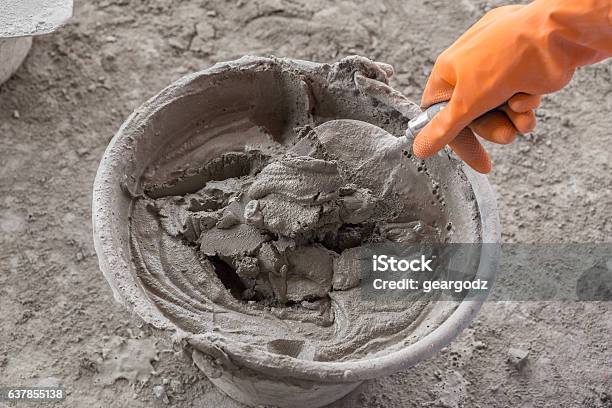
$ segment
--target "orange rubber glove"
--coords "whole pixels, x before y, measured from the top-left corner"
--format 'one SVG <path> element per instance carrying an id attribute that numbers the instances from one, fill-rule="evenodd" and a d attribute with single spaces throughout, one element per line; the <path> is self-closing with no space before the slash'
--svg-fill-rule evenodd
<path id="1" fill-rule="evenodd" d="M 612 0 L 536 0 L 530 4 L 506 6 L 494 9 L 487 14 L 438 57 L 426 86 L 421 104 L 425 108 L 435 103 L 448 100 L 449 104 L 417 135 L 413 147 L 416 156 L 422 158 L 431 156 L 448 144 L 458 156 L 477 171 L 487 173 L 491 168 L 490 158 L 474 134 L 492 142 L 506 144 L 514 141 L 517 132 L 526 133 L 533 130 L 536 120 L 533 110 L 539 106 L 541 95 L 559 90 L 568 83 L 577 67 L 597 62 L 612 55 Z"/>

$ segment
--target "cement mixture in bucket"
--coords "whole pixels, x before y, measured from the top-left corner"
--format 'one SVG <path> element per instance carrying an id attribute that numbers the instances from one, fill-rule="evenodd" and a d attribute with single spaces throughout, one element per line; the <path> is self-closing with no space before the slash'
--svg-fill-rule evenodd
<path id="1" fill-rule="evenodd" d="M 326 121 L 314 114 L 319 108 L 299 103 L 306 91 L 299 76 L 286 71 L 282 74 L 263 75 L 256 87 L 262 104 L 286 103 L 281 114 L 275 109 L 259 118 L 259 124 L 238 117 L 240 98 L 197 132 L 168 145 L 159 159 L 145 171 L 142 195 L 135 200 L 131 219 L 131 247 L 137 276 L 161 312 L 187 333 L 217 332 L 245 344 L 277 354 L 312 361 L 338 361 L 363 357 L 407 345 L 407 339 L 416 340 L 427 332 L 413 333 L 420 317 L 432 309 L 432 294 L 413 295 L 408 302 L 365 302 L 361 295 L 358 262 L 364 244 L 377 243 L 449 242 L 454 234 L 438 184 L 407 158 L 409 146 L 385 130 L 364 121 L 347 119 Z M 242 149 L 226 148 L 244 141 Z"/>

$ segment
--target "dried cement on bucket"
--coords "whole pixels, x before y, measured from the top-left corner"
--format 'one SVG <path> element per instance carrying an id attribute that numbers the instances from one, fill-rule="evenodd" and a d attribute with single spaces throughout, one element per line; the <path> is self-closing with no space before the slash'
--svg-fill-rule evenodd
<path id="1" fill-rule="evenodd" d="M 178 81 L 137 110 L 126 122 L 110 145 L 99 168 L 94 195 L 94 221 L 101 267 L 118 298 L 156 328 L 173 331 L 193 349 L 194 361 L 224 392 L 245 403 L 296 407 L 325 405 L 352 390 L 360 381 L 411 365 L 448 343 L 477 311 L 477 306 L 461 308 L 458 302 L 434 302 L 430 294 L 414 295 L 410 302 L 366 302 L 360 297 L 359 277 L 354 265 L 362 246 L 372 242 L 475 242 L 481 240 L 479 209 L 469 183 L 454 158 L 438 157 L 426 163 L 415 159 L 398 138 L 407 124 L 406 109 L 384 103 L 385 97 L 360 88 L 356 75 L 387 83 L 385 66 L 356 56 L 332 65 L 298 61 L 249 57 L 216 66 Z M 428 347 L 421 341 L 449 319 L 453 317 Z M 391 356 L 411 350 L 401 362 Z M 398 105 L 415 106 L 404 98 Z M 125 273 L 124 262 L 131 264 Z"/>
<path id="2" fill-rule="evenodd" d="M 9 79 L 18 69 L 26 57 L 32 45 L 32 37 L 53 32 L 68 21 L 72 15 L 73 5 L 72 0 L 1 0 L 0 5 L 0 85 Z"/>

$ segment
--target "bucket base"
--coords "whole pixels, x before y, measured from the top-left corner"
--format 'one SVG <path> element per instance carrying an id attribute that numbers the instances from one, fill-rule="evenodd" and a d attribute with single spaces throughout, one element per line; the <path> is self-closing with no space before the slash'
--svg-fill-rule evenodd
<path id="1" fill-rule="evenodd" d="M 317 408 L 326 406 L 343 397 L 361 385 L 362 381 L 346 383 L 329 383 L 301 380 L 289 377 L 283 378 L 276 378 L 268 377 L 246 368 L 229 369 L 223 366 L 214 364 L 213 359 L 195 349 L 192 356 L 195 364 L 209 379 L 212 383 L 231 398 L 246 405 L 254 407 L 263 405 L 264 406 L 283 408 Z"/>
<path id="2" fill-rule="evenodd" d="M 26 57 L 32 45 L 32 37 L 19 37 L 15 38 L 0 39 L 0 86 L 11 77 L 18 69 Z"/>

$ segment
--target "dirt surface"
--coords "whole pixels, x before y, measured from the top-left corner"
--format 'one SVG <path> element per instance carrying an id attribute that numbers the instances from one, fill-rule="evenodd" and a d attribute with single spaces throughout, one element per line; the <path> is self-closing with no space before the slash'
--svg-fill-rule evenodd
<path id="1" fill-rule="evenodd" d="M 493 4 L 478 0 L 350 2 L 260 0 L 254 1 L 93 0 L 76 2 L 74 21 L 56 34 L 36 39 L 29 57 L 14 77 L 0 88 L 0 385 L 62 384 L 69 394 L 62 407 L 241 407 L 216 390 L 182 352 L 155 338 L 116 303 L 98 268 L 92 242 L 90 207 L 92 185 L 97 165 L 110 138 L 133 109 L 181 75 L 246 54 L 273 55 L 331 62 L 354 53 L 393 64 L 397 73 L 391 84 L 416 101 L 436 56 Z M 475 322 L 455 342 L 433 358 L 409 370 L 364 384 L 333 407 L 612 407 L 611 353 L 612 305 L 608 303 L 503 302 L 486 304 Z M 494 165 L 490 179 L 497 190 L 505 241 L 522 242 L 610 241 L 612 237 L 612 189 L 610 115 L 612 108 L 612 62 L 581 69 L 566 89 L 543 100 L 537 130 L 507 147 L 491 147 Z M 507 361 L 516 348 L 529 352 L 525 365 L 519 370 Z"/>

